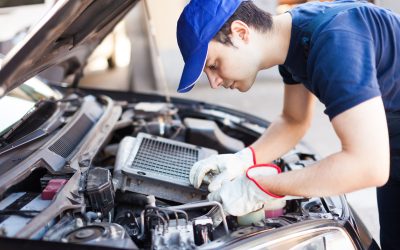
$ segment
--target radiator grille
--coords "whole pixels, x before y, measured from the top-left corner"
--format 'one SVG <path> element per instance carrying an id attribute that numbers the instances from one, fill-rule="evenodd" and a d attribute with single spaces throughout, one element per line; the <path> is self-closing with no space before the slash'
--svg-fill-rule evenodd
<path id="1" fill-rule="evenodd" d="M 199 151 L 196 149 L 165 142 L 150 138 L 143 138 L 137 153 L 131 166 L 131 168 L 138 170 L 142 170 L 156 174 L 166 176 L 186 182 L 188 181 L 190 169 L 197 160 L 198 162 L 199 155 Z"/>
<path id="2" fill-rule="evenodd" d="M 49 149 L 55 153 L 65 158 L 67 158 L 81 141 L 82 139 L 92 127 L 93 123 L 86 115 L 82 115 L 76 123 L 69 129 L 65 135 L 64 135 L 52 145 Z"/>

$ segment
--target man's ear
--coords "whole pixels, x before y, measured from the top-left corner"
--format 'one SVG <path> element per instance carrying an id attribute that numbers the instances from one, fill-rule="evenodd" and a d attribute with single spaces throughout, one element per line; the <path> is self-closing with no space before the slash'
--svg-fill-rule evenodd
<path id="1" fill-rule="evenodd" d="M 236 37 L 240 39 L 244 42 L 247 43 L 249 39 L 250 30 L 248 25 L 242 21 L 238 20 L 236 20 L 231 23 L 231 33 L 232 37 L 238 36 Z"/>

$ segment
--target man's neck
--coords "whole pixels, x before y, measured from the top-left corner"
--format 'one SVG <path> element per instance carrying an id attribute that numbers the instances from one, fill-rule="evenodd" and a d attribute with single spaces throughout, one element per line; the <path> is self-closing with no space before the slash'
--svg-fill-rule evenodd
<path id="1" fill-rule="evenodd" d="M 285 61 L 288 54 L 290 43 L 292 24 L 292 18 L 289 12 L 281 15 L 277 15 L 273 17 L 273 25 L 272 30 L 263 36 L 263 40 L 262 44 L 265 56 L 265 59 L 262 65 L 263 69 L 269 68 L 276 65 L 284 64 Z"/>

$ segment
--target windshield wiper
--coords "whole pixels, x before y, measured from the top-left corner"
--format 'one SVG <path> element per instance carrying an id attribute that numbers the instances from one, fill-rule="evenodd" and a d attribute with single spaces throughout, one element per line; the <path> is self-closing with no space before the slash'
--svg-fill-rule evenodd
<path id="1" fill-rule="evenodd" d="M 42 101 L 35 106 L 34 110 L 29 111 L 28 113 L 15 124 L 12 127 L 7 133 L 3 134 L 0 138 L 0 156 L 12 150 L 16 149 L 33 141 L 35 141 L 46 136 L 54 131 L 66 122 L 62 118 L 63 111 L 54 119 L 44 126 L 42 125 L 53 115 L 57 108 L 57 102 L 53 101 L 45 100 L 47 101 Z"/>
<path id="2" fill-rule="evenodd" d="M 18 148 L 31 142 L 35 141 L 48 135 L 66 123 L 65 117 L 68 112 L 75 111 L 77 110 L 71 107 L 79 107 L 81 103 L 81 99 L 76 96 L 70 97 L 58 100 L 49 99 L 40 101 L 17 122 L 4 133 L 0 137 L 0 156 L 10 151 Z M 58 108 L 57 116 L 49 120 L 57 110 Z M 72 105 L 63 104 L 59 107 L 58 103 L 68 103 Z"/>
<path id="3" fill-rule="evenodd" d="M 66 123 L 65 122 L 60 115 L 60 117 L 58 117 L 52 122 L 46 126 L 38 129 L 6 145 L 1 149 L 0 150 L 0 156 L 12 150 L 16 149 L 33 141 L 37 140 L 46 136 L 51 133 L 57 129 L 62 125 Z"/>
<path id="4" fill-rule="evenodd" d="M 36 130 L 45 122 L 51 117 L 57 108 L 56 101 L 52 100 L 41 100 L 19 120 L 15 123 L 0 136 L 0 141 L 3 145 L 3 146 L 8 144 L 19 139 L 32 132 Z"/>

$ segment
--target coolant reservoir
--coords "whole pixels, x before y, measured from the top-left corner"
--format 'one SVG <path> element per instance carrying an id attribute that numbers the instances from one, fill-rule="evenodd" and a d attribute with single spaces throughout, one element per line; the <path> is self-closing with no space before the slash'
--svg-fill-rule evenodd
<path id="1" fill-rule="evenodd" d="M 272 201 L 267 202 L 264 204 L 264 208 L 265 218 L 275 218 L 280 216 L 283 215 L 284 211 L 283 210 L 286 204 L 286 200 L 282 198 L 280 199 L 276 199 Z"/>
<path id="2" fill-rule="evenodd" d="M 286 204 L 286 199 L 274 199 L 274 200 L 264 203 L 264 207 L 260 209 L 250 213 L 242 216 L 238 216 L 237 219 L 238 224 L 242 226 L 248 226 L 261 221 L 265 218 L 275 218 L 280 216 L 284 214 L 284 208 Z"/>
<path id="3" fill-rule="evenodd" d="M 260 209 L 245 215 L 237 217 L 237 221 L 240 226 L 248 226 L 253 224 L 254 223 L 259 222 L 263 220 L 265 216 L 265 213 L 263 208 Z"/>

